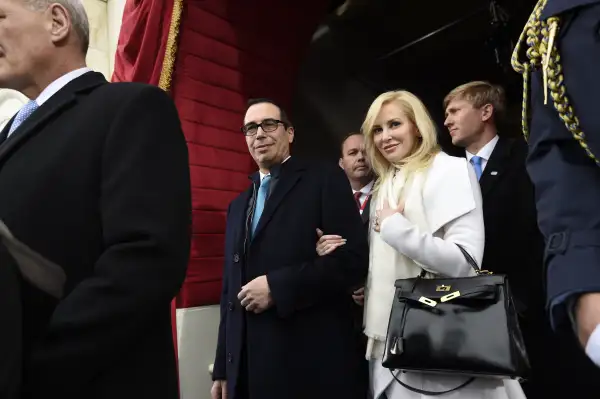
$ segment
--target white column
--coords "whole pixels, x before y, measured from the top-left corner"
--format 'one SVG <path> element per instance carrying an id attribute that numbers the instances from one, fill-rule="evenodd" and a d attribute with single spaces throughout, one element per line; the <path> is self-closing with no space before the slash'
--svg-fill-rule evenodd
<path id="1" fill-rule="evenodd" d="M 107 2 L 100 0 L 81 0 L 88 15 L 90 30 L 90 44 L 86 60 L 89 67 L 94 70 L 103 74 L 108 79 L 110 78 L 108 34 L 107 17 Z"/>
<path id="2" fill-rule="evenodd" d="M 122 20 L 123 12 L 126 0 L 107 0 L 107 14 L 108 36 L 108 47 L 109 69 L 111 76 L 114 70 L 114 61 Z"/>

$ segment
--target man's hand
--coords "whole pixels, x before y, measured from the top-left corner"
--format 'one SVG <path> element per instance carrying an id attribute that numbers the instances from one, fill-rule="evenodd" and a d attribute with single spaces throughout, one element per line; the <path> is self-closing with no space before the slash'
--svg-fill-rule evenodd
<path id="1" fill-rule="evenodd" d="M 578 300 L 575 308 L 578 336 L 580 341 L 584 348 L 585 348 L 591 335 L 594 330 L 600 323 L 600 293 L 590 293 L 581 295 Z"/>
<path id="2" fill-rule="evenodd" d="M 404 213 L 404 203 L 400 203 L 397 208 L 391 208 L 388 201 L 385 199 L 382 209 L 376 211 L 376 215 L 373 227 L 375 231 L 379 232 L 382 224 L 384 220 L 396 213 Z"/>
<path id="3" fill-rule="evenodd" d="M 267 277 L 263 275 L 256 278 L 243 286 L 237 297 L 240 301 L 241 304 L 248 312 L 261 313 L 269 308 L 274 304 L 271 296 L 270 289 L 268 284 Z"/>
<path id="4" fill-rule="evenodd" d="M 227 384 L 225 380 L 216 380 L 218 381 L 214 381 L 211 390 L 211 399 L 227 399 Z"/>
<path id="5" fill-rule="evenodd" d="M 363 287 L 359 289 L 355 291 L 354 290 L 352 297 L 355 303 L 360 306 L 364 306 L 364 287 Z"/>
<path id="6" fill-rule="evenodd" d="M 324 256 L 329 254 L 333 252 L 337 248 L 345 244 L 347 240 L 341 236 L 337 235 L 324 235 L 323 231 L 317 228 L 317 235 L 319 239 L 317 243 L 316 250 L 319 256 Z"/>

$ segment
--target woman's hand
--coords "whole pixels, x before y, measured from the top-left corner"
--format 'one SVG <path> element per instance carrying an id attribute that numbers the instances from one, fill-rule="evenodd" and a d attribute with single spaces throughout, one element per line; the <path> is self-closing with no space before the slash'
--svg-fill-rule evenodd
<path id="1" fill-rule="evenodd" d="M 317 228 L 317 235 L 319 238 L 316 246 L 316 250 L 319 256 L 324 256 L 329 254 L 333 252 L 337 248 L 345 244 L 347 240 L 342 237 L 338 235 L 324 235 L 323 231 Z"/>
<path id="2" fill-rule="evenodd" d="M 382 209 L 376 211 L 375 221 L 373 226 L 375 231 L 380 232 L 380 227 L 384 220 L 396 213 L 402 214 L 404 211 L 404 204 L 402 201 L 397 208 L 391 208 L 388 201 L 385 199 Z"/>
<path id="3" fill-rule="evenodd" d="M 353 300 L 356 304 L 360 306 L 364 306 L 364 287 L 363 287 L 353 292 L 352 296 Z"/>

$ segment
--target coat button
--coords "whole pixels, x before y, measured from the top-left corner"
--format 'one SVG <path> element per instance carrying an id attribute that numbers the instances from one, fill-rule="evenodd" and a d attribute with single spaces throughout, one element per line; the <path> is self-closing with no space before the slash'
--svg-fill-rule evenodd
<path id="1" fill-rule="evenodd" d="M 231 353 L 228 353 L 227 357 L 227 361 L 230 363 L 234 362 L 233 361 L 233 357 Z"/>
<path id="2" fill-rule="evenodd" d="M 233 259 L 234 263 L 238 263 L 240 259 L 240 258 L 238 253 L 236 253 L 235 255 L 234 253 Z"/>
<path id="3" fill-rule="evenodd" d="M 234 304 L 232 302 L 228 302 L 228 309 L 229 311 L 233 311 L 234 309 Z"/>

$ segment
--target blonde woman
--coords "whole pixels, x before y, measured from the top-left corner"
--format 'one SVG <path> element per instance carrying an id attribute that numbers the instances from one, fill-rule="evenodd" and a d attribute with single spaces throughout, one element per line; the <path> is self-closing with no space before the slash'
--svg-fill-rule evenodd
<path id="1" fill-rule="evenodd" d="M 480 265 L 484 248 L 484 231 L 481 195 L 476 175 L 465 159 L 452 157 L 440 151 L 435 126 L 423 103 L 414 95 L 405 91 L 392 91 L 380 95 L 370 107 L 362 127 L 368 155 L 379 178 L 372 199 L 369 272 L 365 290 L 364 331 L 368 339 L 366 356 L 370 364 L 370 384 L 374 399 L 421 399 L 429 397 L 405 388 L 396 382 L 390 371 L 381 365 L 391 308 L 395 291 L 394 280 L 417 277 L 423 269 L 430 275 L 460 277 L 475 274 L 456 244 L 461 245 Z M 502 399 L 525 398 L 517 381 L 479 378 L 464 388 L 439 396 L 446 399 Z M 395 372 L 396 376 L 405 384 L 420 390 L 435 392 L 451 390 L 466 381 L 467 377 Z M 317 246 L 327 245 L 322 240 Z"/>

